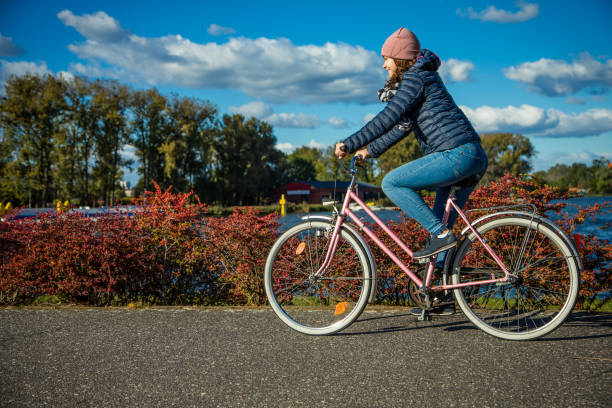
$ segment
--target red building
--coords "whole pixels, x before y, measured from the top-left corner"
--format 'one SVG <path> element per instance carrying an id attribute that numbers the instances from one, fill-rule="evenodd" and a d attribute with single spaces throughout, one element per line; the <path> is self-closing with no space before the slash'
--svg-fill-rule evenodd
<path id="1" fill-rule="evenodd" d="M 335 200 L 342 201 L 344 197 L 349 184 L 348 181 L 305 181 L 301 182 L 291 182 L 274 190 L 270 197 L 272 202 L 278 202 L 283 194 L 288 202 L 298 203 L 306 202 L 314 204 L 319 204 L 324 200 L 331 200 L 335 193 Z M 372 184 L 361 182 L 356 182 L 356 191 L 360 199 L 364 200 L 370 200 L 383 198 L 384 194 L 381 187 Z"/>

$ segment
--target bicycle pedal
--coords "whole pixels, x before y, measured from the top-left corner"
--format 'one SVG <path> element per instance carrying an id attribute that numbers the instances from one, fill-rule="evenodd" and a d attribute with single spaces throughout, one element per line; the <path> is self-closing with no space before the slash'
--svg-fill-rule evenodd
<path id="1" fill-rule="evenodd" d="M 432 258 L 421 258 L 417 259 L 417 261 L 419 264 L 427 264 L 431 262 L 432 260 Z"/>

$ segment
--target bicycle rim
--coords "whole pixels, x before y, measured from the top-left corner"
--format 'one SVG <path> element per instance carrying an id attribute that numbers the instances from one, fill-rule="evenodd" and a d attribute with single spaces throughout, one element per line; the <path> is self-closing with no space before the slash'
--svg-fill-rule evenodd
<path id="1" fill-rule="evenodd" d="M 348 326 L 360 315 L 367 303 L 369 295 L 371 270 L 366 253 L 356 239 L 345 230 L 341 231 L 335 255 L 326 271 L 319 277 L 314 276 L 324 261 L 332 234 L 332 226 L 328 223 L 317 221 L 310 221 L 295 226 L 280 236 L 272 248 L 266 263 L 264 280 L 267 297 L 274 311 L 290 327 L 303 333 L 315 335 L 331 334 Z"/>
<path id="2" fill-rule="evenodd" d="M 562 237 L 549 227 L 534 220 L 518 217 L 507 217 L 492 220 L 478 227 L 478 231 L 517 279 L 512 282 L 486 284 L 455 289 L 456 299 L 466 316 L 477 326 L 491 335 L 510 340 L 526 340 L 536 338 L 549 333 L 561 325 L 574 306 L 578 293 L 579 281 L 577 264 L 571 250 Z M 455 284 L 500 278 L 504 276 L 503 271 L 472 232 L 462 243 L 455 258 L 452 277 Z"/>

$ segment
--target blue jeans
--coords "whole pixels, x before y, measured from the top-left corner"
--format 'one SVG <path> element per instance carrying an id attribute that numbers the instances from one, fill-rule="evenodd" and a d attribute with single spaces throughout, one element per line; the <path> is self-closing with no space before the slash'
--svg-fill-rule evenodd
<path id="1" fill-rule="evenodd" d="M 477 174 L 482 176 L 486 170 L 488 163 L 486 154 L 478 142 L 471 142 L 446 151 L 435 152 L 394 169 L 385 176 L 382 182 L 382 188 L 387 197 L 391 199 L 404 213 L 415 219 L 432 234 L 438 234 L 447 227 L 451 229 L 458 215 L 456 211 L 452 209 L 446 226 L 442 224 L 442 220 L 446 202 L 450 193 L 451 186 L 467 177 Z M 426 188 L 436 188 L 436 196 L 433 210 L 427 205 L 417 191 Z M 464 206 L 474 187 L 457 190 L 455 203 L 461 208 Z"/>

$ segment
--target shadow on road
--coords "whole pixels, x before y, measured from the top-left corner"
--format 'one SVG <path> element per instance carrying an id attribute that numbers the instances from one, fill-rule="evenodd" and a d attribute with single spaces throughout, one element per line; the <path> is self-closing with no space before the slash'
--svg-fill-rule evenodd
<path id="1" fill-rule="evenodd" d="M 438 323 L 438 319 L 450 319 L 443 317 L 433 317 L 434 320 L 427 322 L 422 322 L 418 321 L 416 316 L 406 313 L 401 314 L 397 314 L 367 318 L 358 319 L 353 325 L 352 327 L 358 324 L 370 321 L 388 319 L 393 319 L 405 317 L 412 318 L 407 322 L 412 324 L 410 325 L 395 326 L 383 327 L 366 331 L 358 331 L 338 333 L 334 335 L 341 336 L 362 335 L 409 331 L 425 329 L 442 328 L 446 331 L 469 330 L 476 329 L 469 321 L 465 320 L 456 321 L 458 320 L 442 322 Z"/>
<path id="2" fill-rule="evenodd" d="M 479 330 L 472 323 L 464 319 L 460 320 L 463 316 L 459 314 L 452 317 L 434 317 L 432 321 L 428 322 L 419 322 L 416 317 L 408 313 L 401 314 L 393 314 L 382 316 L 363 318 L 358 319 L 352 326 L 367 322 L 378 321 L 383 322 L 390 319 L 405 318 L 412 318 L 409 322 L 410 324 L 398 326 L 397 325 L 362 331 L 343 332 L 335 334 L 337 336 L 347 336 L 377 334 L 439 328 L 449 332 L 463 330 Z M 583 312 L 577 312 L 571 314 L 561 327 L 566 326 L 592 328 L 609 328 L 611 330 L 606 333 L 581 336 L 570 336 L 548 337 L 537 339 L 537 341 L 558 341 L 612 337 L 612 318 L 612 314 L 594 314 Z M 451 321 L 439 322 L 439 319 L 454 319 Z"/>
<path id="3" fill-rule="evenodd" d="M 555 337 L 545 337 L 537 340 L 542 341 L 558 341 L 567 340 L 588 339 L 612 337 L 612 314 L 593 314 L 585 312 L 575 312 L 570 315 L 568 319 L 564 322 L 563 326 L 591 328 L 606 328 L 610 329 L 607 333 L 581 336 Z"/>

